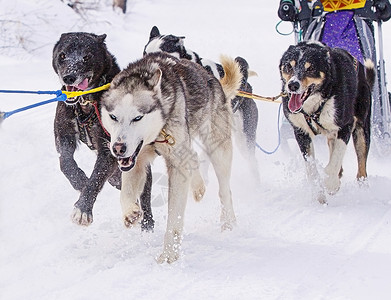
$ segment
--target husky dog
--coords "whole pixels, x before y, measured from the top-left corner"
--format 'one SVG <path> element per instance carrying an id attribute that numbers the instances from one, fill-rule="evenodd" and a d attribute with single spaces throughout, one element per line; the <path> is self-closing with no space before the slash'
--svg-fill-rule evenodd
<path id="1" fill-rule="evenodd" d="M 324 189 L 330 194 L 334 194 L 339 190 L 342 173 L 342 163 L 347 145 L 352 135 L 358 161 L 357 179 L 361 180 L 367 177 L 366 165 L 370 142 L 371 91 L 375 78 L 374 63 L 369 60 L 365 61 L 365 67 L 346 51 L 338 48 L 332 49 L 319 42 L 302 42 L 297 45 L 289 47 L 282 57 L 280 63 L 280 71 L 282 82 L 282 91 L 288 95 L 283 98 L 284 112 L 286 117 L 293 127 L 296 139 L 307 165 L 307 175 L 317 187 L 316 197 L 320 203 L 326 203 Z M 330 154 L 329 162 L 325 168 L 325 179 L 321 181 L 314 162 L 314 152 L 312 140 L 316 134 L 324 134 L 327 138 Z"/>
<path id="2" fill-rule="evenodd" d="M 81 192 L 72 214 L 72 221 L 80 225 L 89 225 L 93 220 L 92 209 L 98 194 L 107 180 L 119 190 L 121 186 L 121 173 L 115 160 L 112 156 L 108 147 L 109 136 L 102 126 L 100 121 L 99 110 L 101 103 L 102 92 L 101 92 L 66 100 L 66 102 L 58 102 L 54 124 L 54 130 L 56 147 L 59 154 L 60 168 L 75 189 Z M 64 33 L 54 47 L 52 65 L 63 86 L 63 90 L 72 91 L 91 89 L 110 82 L 120 70 L 113 55 L 109 53 L 104 42 L 106 35 L 98 35 L 78 32 L 80 33 Z M 92 150 L 96 151 L 97 157 L 94 168 L 89 178 L 84 171 L 80 169 L 74 158 L 74 153 L 79 141 L 83 142 Z M 142 199 L 145 211 L 143 223 L 143 229 L 153 229 L 153 220 L 150 205 L 151 173 L 147 171 L 148 177 Z"/>
<path id="3" fill-rule="evenodd" d="M 242 155 L 249 160 L 251 171 L 255 178 L 255 182 L 259 183 L 259 174 L 255 155 L 256 139 L 256 135 L 258 120 L 258 110 L 255 101 L 252 99 L 236 96 L 232 101 L 232 108 L 234 113 L 234 123 L 236 143 Z M 155 25 L 151 30 L 149 40 L 144 49 L 144 54 L 156 52 L 166 52 L 178 58 L 189 60 L 201 65 L 210 73 L 220 80 L 225 74 L 223 66 L 207 59 L 201 57 L 196 53 L 189 49 L 185 48 L 184 43 L 185 37 L 180 37 L 172 35 L 161 35 L 158 28 Z M 242 75 L 242 80 L 240 90 L 247 92 L 252 93 L 252 87 L 247 81 L 249 76 L 257 74 L 249 70 L 249 66 L 246 60 L 238 56 L 235 60 L 239 63 Z"/>
<path id="4" fill-rule="evenodd" d="M 164 240 L 164 249 L 158 260 L 159 264 L 165 261 L 170 263 L 178 259 L 182 235 L 184 213 L 189 186 L 191 186 L 194 198 L 199 201 L 206 190 L 198 169 L 198 157 L 192 146 L 193 139 L 197 138 L 213 164 L 219 183 L 219 193 L 222 206 L 221 217 L 222 229 L 231 229 L 236 220 L 232 203 L 230 185 L 230 177 L 232 157 L 232 145 L 231 138 L 232 114 L 230 100 L 235 96 L 240 84 L 241 76 L 239 67 L 233 60 L 224 59 L 223 63 L 226 74 L 221 83 L 197 64 L 186 60 L 180 60 L 165 53 L 150 53 L 142 59 L 131 64 L 115 77 L 109 90 L 104 96 L 102 104 L 102 117 L 103 125 L 111 134 L 110 150 L 118 160 L 120 168 L 123 172 L 122 179 L 121 201 L 125 226 L 132 226 L 141 214 L 137 200 L 143 190 L 146 174 L 146 167 L 157 154 L 164 158 L 167 166 L 169 187 L 167 228 Z"/>

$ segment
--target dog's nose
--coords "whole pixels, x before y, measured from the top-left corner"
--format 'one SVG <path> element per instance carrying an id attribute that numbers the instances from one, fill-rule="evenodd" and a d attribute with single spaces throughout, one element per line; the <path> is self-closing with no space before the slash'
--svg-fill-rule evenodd
<path id="1" fill-rule="evenodd" d="M 300 83 L 296 81 L 292 81 L 288 83 L 288 87 L 291 92 L 297 92 L 295 91 L 299 90 L 300 86 Z"/>
<path id="2" fill-rule="evenodd" d="M 76 78 L 76 76 L 72 75 L 67 75 L 63 77 L 63 80 L 66 85 L 71 85 L 75 82 Z"/>
<path id="3" fill-rule="evenodd" d="M 112 147 L 113 151 L 113 152 L 115 155 L 120 157 L 123 156 L 126 151 L 126 145 L 123 143 L 115 142 Z"/>

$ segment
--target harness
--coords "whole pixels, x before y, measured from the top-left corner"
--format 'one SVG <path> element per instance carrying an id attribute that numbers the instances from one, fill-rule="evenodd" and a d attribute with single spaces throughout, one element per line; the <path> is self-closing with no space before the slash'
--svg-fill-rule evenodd
<path id="1" fill-rule="evenodd" d="M 79 133 L 79 139 L 85 144 L 92 150 L 96 150 L 92 142 L 91 136 L 92 127 L 96 124 L 100 124 L 103 129 L 108 137 L 110 136 L 103 126 L 100 120 L 99 110 L 97 108 L 97 102 L 96 101 L 92 102 L 93 107 L 88 114 L 83 111 L 82 105 L 78 103 L 75 105 L 74 112 L 76 116 L 77 125 Z"/>
<path id="2" fill-rule="evenodd" d="M 98 104 L 96 100 L 90 100 L 88 95 L 85 97 L 82 95 L 76 97 L 79 99 L 74 108 L 74 112 L 76 116 L 77 125 L 79 133 L 79 139 L 85 144 L 92 150 L 96 150 L 91 138 L 92 134 L 91 133 L 92 129 L 95 124 L 99 124 L 108 138 L 110 135 L 104 127 L 102 123 L 98 107 Z M 83 106 L 85 107 L 91 104 L 92 106 L 89 112 L 85 113 L 83 110 Z M 100 86 L 106 82 L 105 76 L 103 77 L 99 85 Z"/>
<path id="3" fill-rule="evenodd" d="M 316 111 L 311 114 L 309 114 L 302 110 L 299 112 L 303 114 L 303 115 L 307 124 L 311 130 L 314 134 L 315 135 L 319 134 L 319 131 L 312 125 L 312 121 L 319 127 L 325 130 L 325 128 L 320 124 L 319 119 L 324 106 L 326 102 L 327 101 L 323 101 L 320 105 Z"/>

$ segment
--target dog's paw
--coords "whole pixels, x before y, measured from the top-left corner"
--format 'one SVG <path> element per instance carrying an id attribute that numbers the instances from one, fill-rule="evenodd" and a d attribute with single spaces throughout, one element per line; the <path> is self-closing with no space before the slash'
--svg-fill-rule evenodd
<path id="1" fill-rule="evenodd" d="M 80 208 L 75 207 L 71 215 L 71 218 L 72 222 L 78 225 L 86 226 L 90 225 L 93 221 L 93 217 L 92 213 L 82 212 L 80 209 Z"/>
<path id="2" fill-rule="evenodd" d="M 199 201 L 202 200 L 206 190 L 205 186 L 204 181 L 199 171 L 200 170 L 196 170 L 193 175 L 191 181 L 191 187 L 193 195 L 193 197 L 195 201 Z"/>
<path id="3" fill-rule="evenodd" d="M 233 218 L 223 220 L 222 218 L 221 223 L 221 231 L 232 231 L 235 225 L 236 225 L 236 221 L 235 217 L 231 217 Z"/>
<path id="4" fill-rule="evenodd" d="M 220 220 L 221 224 L 221 231 L 232 230 L 236 224 L 236 218 L 234 213 L 232 212 L 234 211 L 230 212 L 230 213 L 223 210 L 221 214 Z"/>
<path id="5" fill-rule="evenodd" d="M 361 178 L 357 178 L 357 182 L 360 188 L 369 188 L 370 184 L 369 186 L 369 181 L 367 177 L 359 177 Z"/>
<path id="6" fill-rule="evenodd" d="M 324 186 L 328 194 L 333 195 L 339 190 L 341 182 L 338 176 L 327 176 L 324 180 Z"/>
<path id="7" fill-rule="evenodd" d="M 138 223 L 142 217 L 143 215 L 143 213 L 139 205 L 137 204 L 135 204 L 130 207 L 130 208 L 124 215 L 124 225 L 127 227 L 132 227 Z"/>
<path id="8" fill-rule="evenodd" d="M 235 223 L 225 222 L 223 224 L 222 222 L 221 228 L 222 233 L 224 231 L 232 231 L 234 227 Z"/>
<path id="9" fill-rule="evenodd" d="M 204 182 L 198 171 L 197 174 L 193 176 L 191 183 L 191 187 L 193 195 L 194 200 L 198 202 L 199 201 L 201 201 L 204 195 L 206 190 Z"/>
<path id="10" fill-rule="evenodd" d="M 150 214 L 144 214 L 143 217 L 143 219 L 141 223 L 141 227 L 142 231 L 151 232 L 153 232 L 154 227 L 154 223 L 153 216 Z"/>
<path id="11" fill-rule="evenodd" d="M 320 204 L 328 206 L 326 205 L 328 205 L 326 196 L 324 192 L 322 191 L 317 191 L 319 192 L 315 193 L 315 198 Z"/>
<path id="12" fill-rule="evenodd" d="M 168 249 L 164 250 L 162 254 L 157 257 L 156 260 L 158 264 L 161 264 L 166 262 L 170 264 L 178 260 L 180 256 L 179 251 L 179 247 L 176 247 L 176 249 Z"/>

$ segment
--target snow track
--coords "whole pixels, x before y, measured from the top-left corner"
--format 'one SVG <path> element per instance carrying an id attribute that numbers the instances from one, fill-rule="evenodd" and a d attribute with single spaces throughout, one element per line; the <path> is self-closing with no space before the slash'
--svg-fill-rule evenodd
<path id="1" fill-rule="evenodd" d="M 9 117 L 1 124 L 0 131 L 0 300 L 27 299 L 186 299 L 290 299 L 305 300 L 388 299 L 391 292 L 391 158 L 378 158 L 371 151 L 368 166 L 369 177 L 368 185 L 360 188 L 355 180 L 356 160 L 351 144 L 344 161 L 344 174 L 340 191 L 324 207 L 312 199 L 306 181 L 303 161 L 294 140 L 287 148 L 269 156 L 257 151 L 261 182 L 253 185 L 242 156 L 235 152 L 232 179 L 233 201 L 237 216 L 237 225 L 232 232 L 220 232 L 217 184 L 214 174 L 210 172 L 206 195 L 199 204 L 189 198 L 185 218 L 185 228 L 180 260 L 172 265 L 157 265 L 154 258 L 161 250 L 166 224 L 167 210 L 164 165 L 159 160 L 152 166 L 155 177 L 153 211 L 156 222 L 154 233 L 141 233 L 139 228 L 127 229 L 122 225 L 118 191 L 107 184 L 99 195 L 94 210 L 94 223 L 87 228 L 74 225 L 70 220 L 71 211 L 78 196 L 60 171 L 53 138 L 54 104 Z M 281 55 L 294 38 L 280 36 L 273 30 L 277 20 L 277 5 L 256 0 L 234 1 L 132 1 L 127 16 L 119 16 L 110 10 L 95 12 L 92 24 L 82 28 L 61 1 L 2 1 L 2 7 L 10 13 L 18 11 L 34 29 L 40 19 L 30 13 L 32 8 L 47 8 L 43 15 L 52 16 L 38 26 L 40 31 L 35 42 L 47 45 L 20 60 L 0 54 L 0 88 L 46 90 L 59 88 L 58 80 L 51 68 L 51 49 L 63 31 L 82 30 L 108 34 L 107 43 L 109 50 L 116 55 L 121 67 L 140 57 L 152 26 L 156 24 L 163 33 L 186 36 L 185 45 L 210 59 L 217 60 L 220 54 L 245 57 L 259 76 L 249 78 L 256 94 L 275 95 L 280 89 L 278 63 Z M 268 149 L 275 147 L 278 104 L 258 102 L 260 119 L 257 143 Z M 0 95 L 0 110 L 5 111 L 43 100 L 42 96 Z M 75 157 L 84 170 L 91 171 L 94 154 L 82 144 Z M 320 166 L 324 166 L 328 156 L 324 140 L 318 140 L 316 151 Z M 390 34 L 390 23 L 383 26 L 385 36 Z M 385 54 L 389 53 L 390 42 L 386 40 Z"/>

